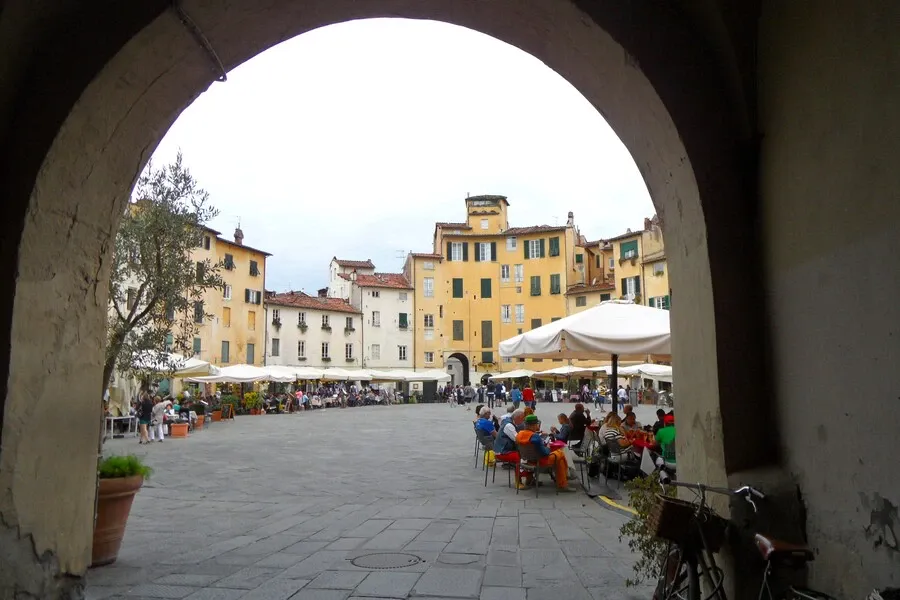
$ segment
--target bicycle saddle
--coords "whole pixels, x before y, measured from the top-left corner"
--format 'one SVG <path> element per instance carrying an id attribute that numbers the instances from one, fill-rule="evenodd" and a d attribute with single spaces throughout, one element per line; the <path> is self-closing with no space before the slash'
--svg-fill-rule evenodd
<path id="1" fill-rule="evenodd" d="M 801 560 L 807 562 L 814 560 L 814 554 L 807 546 L 783 541 L 770 537 L 766 535 L 757 533 L 755 536 L 755 543 L 764 560 L 773 560 L 782 559 Z"/>

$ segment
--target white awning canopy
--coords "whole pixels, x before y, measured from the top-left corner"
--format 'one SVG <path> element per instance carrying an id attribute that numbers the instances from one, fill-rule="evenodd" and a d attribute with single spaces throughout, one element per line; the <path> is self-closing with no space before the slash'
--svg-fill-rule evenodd
<path id="1" fill-rule="evenodd" d="M 572 366 L 563 366 L 535 373 L 534 377 L 538 378 L 547 377 L 565 377 L 577 374 L 591 374 L 593 373 L 592 369 L 588 368 Z"/>
<path id="2" fill-rule="evenodd" d="M 568 359 L 596 359 L 618 355 L 621 360 L 631 356 L 644 357 L 648 354 L 670 354 L 670 338 L 669 311 L 646 307 L 625 301 L 605 301 L 594 307 L 527 332 L 501 342 L 499 348 L 501 357 L 561 358 Z"/>
<path id="3" fill-rule="evenodd" d="M 293 381 L 293 376 L 282 377 L 271 374 L 262 368 L 251 365 L 243 364 L 239 364 L 220 368 L 215 375 L 189 378 L 188 381 L 203 383 L 250 383 L 260 381 Z"/>
<path id="4" fill-rule="evenodd" d="M 490 379 L 495 380 L 505 380 L 521 378 L 526 377 L 532 377 L 536 373 L 530 370 L 524 369 L 519 369 L 507 372 L 495 374 L 490 377 Z"/>
<path id="5" fill-rule="evenodd" d="M 216 373 L 218 369 L 207 362 L 195 357 L 187 358 L 179 354 L 153 351 L 144 351 L 135 356 L 135 366 L 141 370 L 163 374 L 171 373 L 174 377 L 183 377 L 204 376 Z"/>

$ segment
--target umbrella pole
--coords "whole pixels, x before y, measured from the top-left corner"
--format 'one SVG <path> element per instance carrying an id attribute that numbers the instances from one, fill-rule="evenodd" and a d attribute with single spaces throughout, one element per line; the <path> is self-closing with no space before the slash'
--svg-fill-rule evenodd
<path id="1" fill-rule="evenodd" d="M 610 393 L 611 399 L 611 410 L 613 413 L 617 413 L 617 403 L 618 399 L 617 392 L 618 366 L 618 354 L 611 354 L 611 368 L 612 372 L 611 377 Z"/>

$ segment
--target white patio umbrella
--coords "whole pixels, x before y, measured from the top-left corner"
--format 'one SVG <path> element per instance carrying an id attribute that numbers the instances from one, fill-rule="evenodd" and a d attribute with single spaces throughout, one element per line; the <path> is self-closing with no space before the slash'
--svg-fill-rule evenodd
<path id="1" fill-rule="evenodd" d="M 415 371 L 407 372 L 407 381 L 420 381 L 424 382 L 429 381 L 441 382 L 448 381 L 452 379 L 451 375 L 439 369 L 429 369 L 421 371 Z"/>
<path id="2" fill-rule="evenodd" d="M 402 371 L 390 370 L 380 370 L 370 369 L 368 372 L 372 381 L 388 382 L 393 381 L 407 381 L 407 373 Z"/>
<path id="3" fill-rule="evenodd" d="M 268 365 L 261 368 L 270 376 L 270 381 L 285 382 L 292 382 L 296 380 L 296 369 L 288 366 L 274 365 Z"/>
<path id="4" fill-rule="evenodd" d="M 536 373 L 530 370 L 524 369 L 519 369 L 508 372 L 495 374 L 490 377 L 493 380 L 502 380 L 515 379 L 525 377 L 532 377 Z"/>
<path id="5" fill-rule="evenodd" d="M 649 354 L 671 354 L 670 340 L 669 311 L 646 307 L 626 301 L 613 300 L 601 303 L 597 306 L 543 326 L 501 342 L 498 348 L 502 357 L 558 358 L 569 359 L 601 359 L 609 356 L 612 362 L 612 382 L 616 381 L 619 358 L 627 356 L 645 356 Z M 617 399 L 613 395 L 613 409 Z"/>
<path id="6" fill-rule="evenodd" d="M 171 373 L 175 377 L 207 376 L 213 373 L 217 370 L 208 362 L 195 357 L 187 358 L 179 354 L 156 351 L 144 351 L 135 355 L 134 363 L 137 369 L 165 374 Z"/>
<path id="7" fill-rule="evenodd" d="M 336 367 L 334 368 L 328 368 L 323 370 L 321 379 L 333 381 L 370 381 L 372 378 L 368 371 L 359 369 L 352 370 Z"/>
<path id="8" fill-rule="evenodd" d="M 289 382 L 295 380 L 292 375 L 284 376 L 273 375 L 262 368 L 251 365 L 243 364 L 239 364 L 220 368 L 217 374 L 208 376 L 188 378 L 188 381 L 203 383 L 250 383 L 260 381 L 274 381 Z"/>
<path id="9" fill-rule="evenodd" d="M 562 366 L 555 368 L 535 373 L 534 372 L 534 377 L 567 377 L 574 374 L 583 373 L 591 373 L 594 371 L 590 368 L 571 366 Z"/>

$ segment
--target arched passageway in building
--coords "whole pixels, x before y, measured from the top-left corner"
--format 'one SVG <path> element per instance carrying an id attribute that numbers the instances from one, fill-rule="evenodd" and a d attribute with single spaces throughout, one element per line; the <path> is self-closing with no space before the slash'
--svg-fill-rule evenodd
<path id="1" fill-rule="evenodd" d="M 90 554 L 99 401 L 95 396 L 101 365 L 109 254 L 118 219 L 138 171 L 179 113 L 221 75 L 216 57 L 227 70 L 284 39 L 327 24 L 375 16 L 436 19 L 483 31 L 533 54 L 570 81 L 605 117 L 635 158 L 665 227 L 671 277 L 676 289 L 672 326 L 680 397 L 679 467 L 691 478 L 716 483 L 749 477 L 799 483 L 809 510 L 807 527 L 823 558 L 817 577 L 851 591 L 873 586 L 867 579 L 897 572 L 897 557 L 871 538 L 892 524 L 859 516 L 891 514 L 900 492 L 882 473 L 888 429 L 899 420 L 895 406 L 860 449 L 871 460 L 865 466 L 840 458 L 866 489 L 830 489 L 826 476 L 813 470 L 811 446 L 841 447 L 827 428 L 847 418 L 840 399 L 813 406 L 805 399 L 833 392 L 835 372 L 898 356 L 897 339 L 884 337 L 884 323 L 896 322 L 897 274 L 859 273 L 853 257 L 896 255 L 898 241 L 884 228 L 900 215 L 888 199 L 899 183 L 895 171 L 880 165 L 898 153 L 898 119 L 888 110 L 900 100 L 888 74 L 900 67 L 894 48 L 897 5 L 876 0 L 815 10 L 815 17 L 776 2 L 726 2 L 728 10 L 696 3 L 534 0 L 475 2 L 459 0 L 277 0 L 261 5 L 250 0 L 228 0 L 217 3 L 183 3 L 196 30 L 167 2 L 150 2 L 116 8 L 61 3 L 57 13 L 28 8 L 0 14 L 3 49 L 12 59 L 1 68 L 10 84 L 0 92 L 4 145 L 0 175 L 5 227 L 0 264 L 6 286 L 2 332 L 5 350 L 0 437 L 0 537 L 14 588 L 45 596 L 77 583 Z M 872 282 L 872 294 L 850 298 L 853 308 L 841 310 L 825 299 L 840 295 L 836 280 Z M 895 375 L 856 391 L 882 399 L 895 396 Z M 816 310 L 807 298 L 793 298 L 797 284 L 816 293 Z M 851 216 L 843 209 L 848 193 L 864 199 Z M 843 524 L 832 531 L 826 526 L 836 504 Z M 842 559 L 847 546 L 858 556 L 860 569 Z M 850 356 L 838 351 L 848 346 L 873 348 Z M 861 160 L 868 165 L 866 179 L 851 166 Z M 839 58 L 830 54 L 835 39 L 846 51 Z M 841 335 L 822 333 L 825 318 Z M 831 148 L 855 150 L 856 162 Z M 870 56 L 888 57 L 875 67 Z M 808 422 L 813 410 L 823 423 Z"/>
<path id="2" fill-rule="evenodd" d="M 470 372 L 469 361 L 465 354 L 461 353 L 453 353 L 447 361 L 447 370 L 451 375 L 452 378 L 451 383 L 454 385 L 465 385 L 470 382 Z"/>

